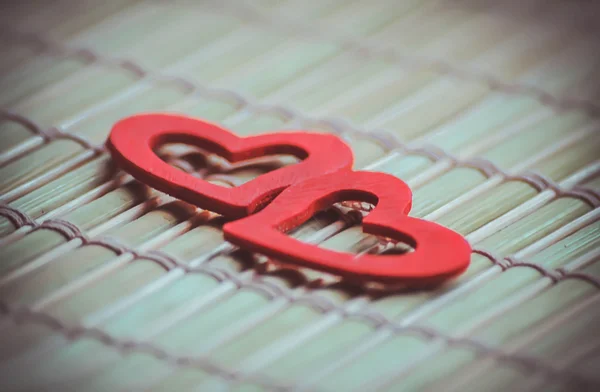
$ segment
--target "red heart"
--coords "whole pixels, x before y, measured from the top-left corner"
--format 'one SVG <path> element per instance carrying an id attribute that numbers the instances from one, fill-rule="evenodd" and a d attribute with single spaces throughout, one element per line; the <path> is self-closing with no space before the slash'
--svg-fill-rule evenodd
<path id="1" fill-rule="evenodd" d="M 469 266 L 471 251 L 470 244 L 459 234 L 436 223 L 407 216 L 411 206 L 412 195 L 409 186 L 399 179 L 384 173 L 343 171 L 304 181 L 288 188 L 263 210 L 253 215 L 224 225 L 224 235 L 227 240 L 243 248 L 269 256 L 278 260 L 332 273 L 357 281 L 371 280 L 387 283 L 399 283 L 412 287 L 427 287 L 438 284 L 464 271 Z M 377 205 L 363 221 L 364 232 L 408 243 L 414 248 L 413 252 L 397 255 L 358 255 L 333 251 L 302 242 L 283 234 L 306 221 L 318 211 L 344 200 L 364 201 Z"/>
<path id="2" fill-rule="evenodd" d="M 246 216 L 262 208 L 288 186 L 306 179 L 351 168 L 353 161 L 352 151 L 342 140 L 333 135 L 302 132 L 282 132 L 242 138 L 217 125 L 197 119 L 173 114 L 143 114 L 126 118 L 115 124 L 106 143 L 113 157 L 121 167 L 135 178 L 161 191 L 202 208 L 219 213 L 229 218 L 238 218 Z M 233 188 L 225 188 L 192 176 L 171 166 L 159 158 L 153 150 L 166 143 L 187 143 L 217 154 L 232 162 L 236 162 L 268 155 L 289 154 L 304 160 L 298 164 L 278 169 L 260 176 L 240 186 Z"/>

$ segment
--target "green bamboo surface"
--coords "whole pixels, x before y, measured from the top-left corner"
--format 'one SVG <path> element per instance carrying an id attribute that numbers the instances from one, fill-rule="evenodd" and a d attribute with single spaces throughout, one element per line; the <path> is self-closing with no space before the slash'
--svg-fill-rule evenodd
<path id="1" fill-rule="evenodd" d="M 407 391 L 578 390 L 600 388 L 599 294 L 600 282 L 600 153 L 597 25 L 600 9 L 588 2 L 400 1 L 325 0 L 191 1 L 126 0 L 106 2 L 40 1 L 6 5 L 0 15 L 0 201 L 7 205 L 0 217 L 0 382 L 1 390 L 252 391 L 286 389 L 328 391 Z M 410 184 L 415 195 L 411 215 L 437 221 L 465 235 L 475 249 L 467 273 L 441 287 L 426 292 L 351 286 L 333 276 L 281 264 L 230 246 L 222 237 L 223 218 L 155 191 L 120 171 L 101 147 L 115 121 L 131 114 L 152 111 L 183 113 L 221 123 L 243 137 L 278 130 L 306 129 L 340 134 L 354 150 L 356 168 L 391 173 Z M 322 247 L 361 254 L 403 250 L 362 233 L 356 204 L 337 204 L 289 234 Z M 160 151 L 162 158 L 180 169 L 224 186 L 235 186 L 295 160 L 285 157 L 270 157 L 233 165 L 218 157 L 181 145 L 169 145 Z M 57 231 L 52 222 L 74 224 L 86 237 Z M 16 221 L 9 211 L 20 211 L 32 221 Z"/>

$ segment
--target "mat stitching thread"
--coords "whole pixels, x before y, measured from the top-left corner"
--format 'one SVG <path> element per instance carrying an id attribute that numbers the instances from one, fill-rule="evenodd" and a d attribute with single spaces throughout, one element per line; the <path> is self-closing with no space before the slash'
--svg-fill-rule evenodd
<path id="1" fill-rule="evenodd" d="M 92 246 L 96 245 L 101 246 L 113 252 L 118 256 L 119 256 L 129 251 L 127 247 L 119 240 L 113 237 L 107 236 L 100 236 L 102 237 L 92 239 L 82 240 L 84 244 Z"/>
<path id="2" fill-rule="evenodd" d="M 26 117 L 6 108 L 0 108 L 0 117 L 5 119 L 22 125 L 34 133 L 43 138 L 46 143 L 56 139 L 66 139 L 71 140 L 79 144 L 86 149 L 93 150 L 96 154 L 106 151 L 105 146 L 103 145 L 97 145 L 86 138 L 77 134 L 64 132 L 56 127 L 51 127 L 47 129 L 44 129 L 32 120 Z"/>
<path id="3" fill-rule="evenodd" d="M 3 203 L 0 206 L 0 216 L 4 217 L 10 221 L 16 229 L 18 229 L 24 226 L 35 226 L 37 225 L 36 221 L 32 219 L 29 215 L 22 211 L 17 209 Z"/>
<path id="4" fill-rule="evenodd" d="M 565 276 L 569 275 L 570 273 L 563 269 L 550 270 L 538 264 L 527 262 L 525 262 L 518 260 L 514 257 L 509 256 L 504 259 L 509 263 L 508 268 L 517 267 L 524 267 L 531 268 L 537 271 L 541 275 L 550 279 L 554 284 L 565 278 Z M 600 289 L 600 280 L 596 279 L 592 280 L 587 280 L 587 282 L 595 286 Z"/>
<path id="5" fill-rule="evenodd" d="M 33 40 L 42 42 L 50 48 L 56 47 L 68 54 L 74 52 L 77 56 L 82 52 L 104 64 L 112 66 L 123 67 L 123 63 L 129 63 L 134 64 L 141 77 L 152 74 L 153 79 L 166 82 L 171 81 L 188 89 L 193 86 L 195 90 L 202 94 L 219 99 L 220 96 L 224 96 L 235 101 L 239 106 L 251 108 L 258 113 L 274 113 L 286 120 L 297 119 L 307 124 L 324 125 L 330 127 L 334 132 L 342 135 L 350 134 L 376 141 L 383 147 L 390 150 L 397 149 L 404 152 L 420 154 L 427 156 L 434 160 L 448 159 L 453 165 L 458 166 L 470 167 L 479 171 L 486 176 L 499 175 L 506 179 L 516 180 L 525 182 L 538 189 L 542 182 L 546 188 L 556 189 L 561 195 L 566 195 L 559 185 L 545 177 L 541 183 L 539 178 L 534 178 L 530 176 L 543 177 L 539 174 L 519 175 L 511 175 L 487 159 L 479 158 L 468 160 L 463 160 L 436 146 L 429 145 L 419 146 L 412 146 L 402 143 L 395 135 L 384 129 L 369 130 L 358 127 L 343 119 L 332 117 L 314 117 L 308 116 L 293 108 L 288 106 L 272 104 L 262 104 L 244 96 L 234 90 L 210 87 L 179 77 L 173 77 L 144 69 L 141 65 L 135 64 L 130 60 L 115 60 L 106 58 L 89 49 L 73 49 L 31 33 L 14 33 L 28 37 L 32 35 Z M 595 208 L 600 204 L 600 193 L 593 191 L 582 192 L 578 190 L 568 191 L 568 196 L 579 198 Z M 71 138 L 71 134 L 56 129 L 52 132 Z M 74 140 L 80 143 L 89 143 L 83 138 L 76 136 Z M 94 148 L 94 152 L 105 151 L 103 146 Z M 23 116 L 18 115 L 26 120 Z"/>
<path id="6" fill-rule="evenodd" d="M 447 160 L 455 167 L 462 167 L 471 168 L 479 171 L 488 178 L 495 175 L 503 177 L 503 181 L 519 181 L 527 183 L 540 192 L 547 189 L 553 190 L 558 197 L 571 197 L 580 199 L 594 208 L 600 206 L 600 193 L 590 189 L 580 186 L 570 189 L 565 189 L 555 182 L 539 173 L 527 172 L 520 174 L 510 174 L 492 162 L 482 158 L 477 158 L 466 160 L 461 159 L 436 146 L 431 145 L 417 146 L 411 146 L 401 142 L 395 136 L 384 130 L 369 131 L 358 128 L 339 118 L 311 118 L 290 108 L 271 105 L 253 104 L 247 101 L 246 105 L 253 106 L 258 110 L 264 110 L 268 112 L 283 110 L 286 118 L 291 119 L 299 119 L 308 124 L 324 125 L 330 127 L 333 132 L 341 135 L 349 134 L 373 140 L 388 151 L 396 150 L 406 153 L 426 156 L 434 161 Z M 97 146 L 80 136 L 62 131 L 52 127 L 53 133 L 45 132 L 47 141 L 53 134 L 58 138 L 66 138 L 76 141 L 85 148 L 92 149 L 96 155 L 107 151 L 104 145 Z M 34 125 L 24 116 L 9 112 L 5 109 L 0 109 L 5 113 L 28 122 Z M 41 128 L 35 126 L 36 132 L 41 132 Z"/>
<path id="7" fill-rule="evenodd" d="M 552 180 L 536 173 L 517 174 L 511 175 L 490 161 L 482 158 L 476 158 L 468 160 L 461 159 L 436 146 L 429 145 L 419 146 L 410 146 L 399 141 L 397 137 L 386 130 L 380 129 L 371 131 L 357 127 L 342 119 L 329 117 L 314 118 L 303 114 L 293 108 L 279 105 L 268 105 L 255 102 L 232 90 L 217 89 L 188 82 L 204 93 L 217 91 L 218 94 L 225 93 L 230 97 L 236 97 L 236 101 L 242 106 L 246 106 L 258 112 L 274 113 L 286 119 L 298 119 L 307 124 L 324 125 L 329 127 L 336 133 L 341 135 L 350 134 L 376 141 L 383 147 L 389 150 L 398 150 L 408 153 L 423 155 L 435 161 L 446 159 L 450 161 L 453 166 L 474 168 L 486 176 L 499 175 L 505 180 L 521 181 L 529 184 L 540 191 L 546 189 L 551 189 L 555 191 L 558 197 L 573 197 L 581 199 L 595 208 L 600 205 L 600 193 L 593 190 L 586 190 L 581 187 L 569 190 L 564 190 Z M 95 153 L 106 152 L 104 145 L 96 146 L 82 137 L 53 128 L 51 132 L 45 131 L 47 138 L 54 134 L 62 138 L 69 138 L 79 143 L 86 148 L 92 148 Z M 42 132 L 40 127 L 23 116 L 3 109 L 9 115 L 34 125 L 37 132 Z M 178 83 L 184 79 L 177 78 Z"/>
<path id="8" fill-rule="evenodd" d="M 445 342 L 449 347 L 464 346 L 468 347 L 484 356 L 488 356 L 495 360 L 501 361 L 501 362 L 513 357 L 514 353 L 501 350 L 495 350 L 490 354 L 489 346 L 482 342 L 472 339 L 459 337 L 445 336 Z M 534 372 L 540 370 L 539 365 L 539 360 L 533 357 L 520 354 L 518 356 L 518 364 L 523 368 Z M 564 376 L 572 381 L 586 385 L 598 385 L 597 381 L 585 378 L 570 369 Z M 439 332 L 432 328 L 422 326 L 418 328 L 418 333 L 430 339 L 439 339 Z M 553 365 L 547 364 L 548 368 L 541 371 L 552 377 L 560 378 L 561 374 L 554 372 L 560 369 L 567 370 Z M 514 362 L 513 359 L 510 359 L 509 362 Z"/>
<path id="9" fill-rule="evenodd" d="M 174 355 L 166 350 L 151 344 L 137 341 L 119 339 L 97 328 L 87 327 L 80 325 L 70 327 L 58 319 L 44 312 L 37 311 L 24 307 L 13 307 L 0 300 L 0 312 L 8 316 L 17 324 L 25 322 L 30 322 L 44 325 L 60 333 L 70 340 L 89 338 L 100 342 L 106 346 L 112 348 L 125 355 L 134 352 L 139 352 L 147 354 L 159 360 L 164 361 L 175 367 L 194 368 L 208 372 L 228 380 L 238 377 L 235 371 L 230 371 L 204 358 Z M 267 387 L 278 387 L 263 376 L 251 376 L 251 381 Z"/>
<path id="10" fill-rule="evenodd" d="M 119 254 L 129 252 L 137 258 L 145 258 L 156 262 L 167 269 L 177 267 L 189 272 L 205 268 L 204 266 L 191 268 L 176 258 L 163 252 L 156 250 L 145 252 L 140 252 L 133 248 L 122 243 L 116 238 L 107 236 L 89 239 L 78 226 L 73 223 L 60 219 L 50 219 L 40 223 L 36 222 L 26 214 L 16 208 L 5 205 L 0 207 L 0 215 L 7 214 L 18 216 L 25 222 L 22 226 L 33 225 L 34 227 L 30 233 L 40 229 L 47 229 L 55 231 L 62 235 L 68 241 L 77 238 L 81 239 L 84 244 L 103 246 Z M 556 282 L 567 277 L 573 278 L 572 273 L 562 269 L 557 269 L 558 273 L 547 269 L 540 265 L 517 260 L 512 256 L 501 257 L 485 249 L 473 247 L 471 252 L 485 257 L 503 270 L 515 267 L 527 267 L 532 268 Z M 577 273 L 578 276 L 585 277 L 586 281 L 600 288 L 600 279 L 581 273 Z M 238 285 L 242 282 L 235 275 L 222 271 L 218 271 L 221 275 L 225 273 L 225 277 Z M 284 295 L 281 291 L 275 295 Z M 348 217 L 357 219 L 354 215 Z"/>
<path id="11" fill-rule="evenodd" d="M 540 173 L 536 173 L 532 171 L 527 171 L 517 174 L 511 174 L 506 171 L 491 161 L 483 158 L 475 158 L 467 160 L 463 160 L 435 146 L 427 145 L 422 147 L 414 148 L 399 141 L 397 137 L 384 130 L 380 130 L 375 133 L 371 132 L 370 135 L 380 142 L 382 146 L 389 150 L 396 150 L 408 152 L 417 152 L 426 149 L 430 150 L 436 156 L 435 160 L 440 160 L 445 159 L 451 162 L 453 166 L 472 168 L 479 171 L 488 178 L 495 176 L 500 176 L 504 182 L 511 181 L 518 181 L 523 182 L 531 186 L 539 192 L 550 189 L 555 192 L 556 197 L 572 197 L 577 198 L 587 203 L 593 208 L 600 206 L 600 193 L 590 189 L 580 186 L 566 189 L 551 179 Z M 361 129 L 355 129 L 354 133 L 361 134 Z M 352 127 L 349 123 L 347 127 Z"/>
<path id="12" fill-rule="evenodd" d="M 296 28 L 303 29 L 302 33 L 310 35 L 321 29 L 322 38 L 332 39 L 342 46 L 349 50 L 355 50 L 360 54 L 359 58 L 380 58 L 394 63 L 404 69 L 429 69 L 442 75 L 465 81 L 482 83 L 491 90 L 501 92 L 509 95 L 524 96 L 530 97 L 543 104 L 556 110 L 571 110 L 575 109 L 584 111 L 594 117 L 600 116 L 600 104 L 592 100 L 588 99 L 569 97 L 559 97 L 539 87 L 520 83 L 512 83 L 504 81 L 498 77 L 489 73 L 455 65 L 440 59 L 430 58 L 405 54 L 395 48 L 389 47 L 381 47 L 374 43 L 364 39 L 337 36 L 332 32 L 325 33 L 323 26 L 313 23 L 307 24 L 289 16 L 283 16 L 286 20 L 270 17 L 258 11 L 256 7 L 250 6 L 245 2 L 236 2 L 235 12 L 229 7 L 218 7 L 223 2 L 210 2 L 210 4 L 234 14 L 239 13 L 242 9 L 240 5 L 244 7 L 243 13 L 244 17 L 250 12 L 264 20 L 268 21 L 273 25 L 280 25 L 286 28 L 295 28 L 290 25 L 295 24 Z"/>
<path id="13" fill-rule="evenodd" d="M 42 324 L 62 334 L 70 340 L 85 337 L 94 339 L 125 354 L 133 352 L 141 352 L 151 355 L 157 359 L 165 361 L 176 367 L 194 367 L 217 374 L 227 379 L 249 380 L 267 386 L 272 386 L 272 382 L 259 380 L 265 376 L 248 375 L 231 370 L 227 370 L 212 363 L 207 358 L 176 355 L 152 343 L 119 339 L 97 328 L 78 325 L 70 327 L 57 318 L 47 313 L 22 306 L 14 307 L 0 300 L 0 312 L 5 314 L 17 323 L 29 322 Z M 467 338 L 449 336 L 439 331 L 427 327 L 417 326 L 406 326 L 390 324 L 393 333 L 415 333 L 427 339 L 442 339 L 450 346 L 471 348 L 477 353 L 493 358 L 498 361 L 510 363 L 554 377 L 561 378 L 566 377 L 585 384 L 591 383 L 590 381 L 568 369 L 556 368 L 536 358 L 506 352 L 497 348 L 492 347 L 482 342 Z M 353 318 L 358 316 L 353 314 Z"/>
<path id="14" fill-rule="evenodd" d="M 0 29 L 0 33 L 15 40 L 20 41 L 26 44 L 30 43 L 34 45 L 38 45 L 44 51 L 54 55 L 69 56 L 80 58 L 85 61 L 91 63 L 96 63 L 106 65 L 117 66 L 129 71 L 135 76 L 140 78 L 148 74 L 143 68 L 132 61 L 125 59 L 113 59 L 99 56 L 95 51 L 87 48 L 73 48 L 58 44 L 53 44 L 45 37 L 38 33 L 20 31 L 2 26 Z"/>
<path id="15" fill-rule="evenodd" d="M 473 248 L 472 253 L 478 254 L 486 258 L 496 265 L 500 267 L 504 271 L 511 268 L 511 262 L 507 258 L 503 258 L 494 254 L 494 253 L 488 250 Z"/>
<path id="16" fill-rule="evenodd" d="M 46 229 L 54 231 L 58 233 L 65 238 L 66 241 L 69 241 L 75 238 L 79 238 L 86 243 L 87 237 L 80 228 L 75 225 L 75 224 L 65 220 L 59 219 L 49 219 L 44 221 L 40 224 L 36 224 L 33 228 L 29 233 L 32 233 L 38 230 L 42 229 Z"/>
<path id="17" fill-rule="evenodd" d="M 52 139 L 55 135 L 45 130 L 40 126 L 31 120 L 25 117 L 14 112 L 4 108 L 0 108 L 0 117 L 5 119 L 19 124 L 30 130 L 32 133 L 37 134 L 46 140 Z"/>
<path id="18" fill-rule="evenodd" d="M 511 261 L 510 260 L 510 265 L 509 265 L 505 268 L 509 268 L 511 266 L 525 266 L 537 269 L 539 272 L 549 277 L 555 281 L 559 280 L 560 277 L 556 277 L 555 274 L 550 275 L 552 276 L 546 274 L 543 270 L 538 269 L 536 265 L 528 263 L 515 262 Z M 594 279 L 594 280 L 590 281 L 597 286 L 595 287 L 598 287 L 598 281 Z M 580 276 L 585 274 L 571 274 L 572 277 L 576 275 Z M 125 67 L 125 64 L 121 66 Z M 489 176 L 491 174 L 485 174 Z M 586 279 L 590 277 L 586 276 Z M 537 190 L 541 190 L 541 187 L 540 189 Z"/>
<path id="19" fill-rule="evenodd" d="M 68 239 L 77 238 L 82 238 L 84 243 L 102 246 L 112 250 L 117 254 L 130 253 L 134 256 L 134 260 L 142 259 L 152 261 L 158 264 L 167 271 L 176 268 L 182 269 L 187 273 L 204 273 L 220 282 L 231 282 L 238 288 L 246 288 L 260 291 L 270 299 L 283 297 L 292 302 L 304 303 L 321 312 L 336 312 L 346 318 L 357 319 L 371 324 L 377 328 L 390 328 L 395 333 L 413 331 L 377 311 L 361 309 L 349 311 L 342 306 L 324 297 L 309 295 L 294 295 L 291 289 L 268 282 L 258 273 L 250 280 L 243 280 L 233 273 L 215 266 L 205 265 L 190 267 L 175 257 L 158 250 L 143 252 L 138 251 L 121 243 L 116 239 L 109 237 L 88 240 L 74 224 L 60 220 L 52 220 L 48 223 L 44 222 L 36 227 L 58 231 Z M 534 269 L 544 276 L 548 277 L 555 283 L 565 279 L 577 279 L 588 283 L 600 290 L 600 279 L 584 273 L 570 272 L 563 268 L 552 271 L 534 263 L 522 262 L 510 257 L 502 259 L 485 250 L 474 248 L 473 252 L 484 256 L 505 270 L 509 268 L 525 267 Z M 536 359 L 527 359 L 525 364 L 521 363 L 520 359 L 512 360 L 509 354 L 500 354 L 499 360 L 518 363 L 531 367 L 530 362 Z M 480 342 L 467 338 L 459 338 L 449 337 L 453 340 L 460 339 L 460 345 L 480 346 Z M 497 349 L 486 346 L 485 351 L 486 355 L 492 355 Z M 448 340 L 445 335 L 439 333 L 436 337 Z M 409 326 L 418 330 L 420 327 Z"/>
<path id="20" fill-rule="evenodd" d="M 97 53 L 88 48 L 71 48 L 57 42 L 49 40 L 35 33 L 11 31 L 4 28 L 0 33 L 20 36 L 44 45 L 51 50 L 57 50 L 66 55 L 78 56 L 83 54 L 86 58 L 90 58 L 104 65 L 115 66 L 127 69 L 134 68 L 140 78 L 151 74 L 155 80 L 167 82 L 174 82 L 183 86 L 187 90 L 196 90 L 208 95 L 218 98 L 222 96 L 233 99 L 241 106 L 256 107 L 258 111 L 275 112 L 287 119 L 297 118 L 309 122 L 318 122 L 338 128 L 331 121 L 345 121 L 336 119 L 325 118 L 321 119 L 308 117 L 291 108 L 273 104 L 267 105 L 255 102 L 233 90 L 229 89 L 210 87 L 176 76 L 164 75 L 159 72 L 153 72 L 130 60 L 112 59 Z M 452 155 L 434 146 L 427 146 L 423 148 L 410 148 L 421 151 L 425 154 L 434 157 L 440 154 L 456 162 Z M 341 128 L 351 128 L 352 132 L 369 137 L 373 132 L 361 129 L 357 129 L 349 124 L 344 124 Z M 485 169 L 479 163 L 473 162 L 474 167 L 485 173 Z M 490 162 L 479 158 L 475 161 L 482 162 L 486 165 L 495 166 Z M 347 130 L 339 130 L 340 134 Z M 41 129 L 37 127 L 39 133 Z"/>
<path id="21" fill-rule="evenodd" d="M 578 280 L 585 281 L 599 289 L 600 289 L 600 279 L 585 273 L 575 272 L 571 272 L 563 268 L 556 269 L 561 273 L 560 280 L 574 279 Z"/>

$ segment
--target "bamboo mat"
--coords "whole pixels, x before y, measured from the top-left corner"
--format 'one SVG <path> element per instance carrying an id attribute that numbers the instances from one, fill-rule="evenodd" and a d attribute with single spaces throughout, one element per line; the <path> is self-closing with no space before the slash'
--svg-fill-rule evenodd
<path id="1" fill-rule="evenodd" d="M 33 0 L 4 4 L 0 16 L 0 180 L 0 389 L 4 391 L 192 391 L 314 390 L 319 391 L 527 391 L 598 390 L 600 386 L 600 261 L 600 159 L 599 6 L 585 1 L 258 0 L 254 1 Z M 314 271 L 285 268 L 222 241 L 222 219 L 150 189 L 117 169 L 102 146 L 114 121 L 131 114 L 154 111 L 179 112 L 221 123 L 243 136 L 293 128 L 337 133 L 353 147 L 357 168 L 392 173 L 407 182 L 415 191 L 412 215 L 440 222 L 465 235 L 474 248 L 470 268 L 460 278 L 432 291 L 380 291 L 350 285 Z M 320 213 L 290 235 L 328 248 L 359 253 L 389 252 L 390 246 L 362 233 L 359 222 L 370 206 L 345 203 Z M 168 145 L 160 154 L 174 166 L 224 186 L 236 186 L 274 168 L 294 162 L 283 156 L 235 165 L 184 145 Z"/>

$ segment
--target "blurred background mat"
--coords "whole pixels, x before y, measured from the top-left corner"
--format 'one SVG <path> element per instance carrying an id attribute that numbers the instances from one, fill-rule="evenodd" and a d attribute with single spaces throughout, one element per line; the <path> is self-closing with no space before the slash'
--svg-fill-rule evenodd
<path id="1" fill-rule="evenodd" d="M 0 389 L 4 391 L 252 391 L 275 390 L 330 391 L 553 391 L 600 390 L 600 209 L 600 45 L 600 5 L 592 1 L 257 0 L 253 1 L 30 0 L 2 2 L 0 27 Z M 150 189 L 117 169 L 102 146 L 114 122 L 126 115 L 150 111 L 176 112 L 210 119 L 244 136 L 293 128 L 337 133 L 353 147 L 357 168 L 392 173 L 407 182 L 415 191 L 412 215 L 440 222 L 465 235 L 473 247 L 471 266 L 463 276 L 435 290 L 387 292 L 350 285 L 314 271 L 295 269 L 237 249 L 222 240 L 223 219 Z M 408 250 L 361 233 L 360 220 L 371 206 L 347 201 L 319 214 L 289 235 L 328 248 L 360 254 Z M 288 157 L 271 157 L 235 165 L 187 146 L 168 145 L 159 152 L 171 165 L 224 186 L 234 186 L 293 161 Z"/>

